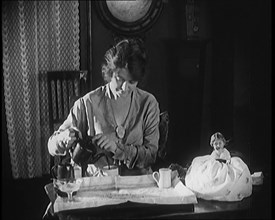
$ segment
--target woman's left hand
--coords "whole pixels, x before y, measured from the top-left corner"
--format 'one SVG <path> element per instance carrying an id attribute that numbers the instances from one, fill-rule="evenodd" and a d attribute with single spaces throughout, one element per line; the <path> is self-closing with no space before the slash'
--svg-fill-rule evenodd
<path id="1" fill-rule="evenodd" d="M 102 134 L 99 134 L 95 135 L 92 139 L 92 141 L 98 145 L 101 149 L 104 149 L 111 152 L 115 153 L 117 146 L 114 140 L 113 140 L 107 135 L 100 133 Z"/>

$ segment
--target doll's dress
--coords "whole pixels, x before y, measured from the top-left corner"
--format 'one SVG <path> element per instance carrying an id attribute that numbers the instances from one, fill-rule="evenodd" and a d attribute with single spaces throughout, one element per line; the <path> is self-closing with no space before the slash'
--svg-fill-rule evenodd
<path id="1" fill-rule="evenodd" d="M 194 158 L 190 166 L 187 171 L 185 178 L 185 185 L 195 193 L 197 197 L 208 200 L 229 201 L 239 201 L 246 197 L 249 197 L 252 193 L 252 180 L 250 172 L 248 166 L 244 163 L 242 159 L 238 157 L 232 157 L 230 163 L 224 163 L 220 162 L 209 155 L 199 156 Z"/>

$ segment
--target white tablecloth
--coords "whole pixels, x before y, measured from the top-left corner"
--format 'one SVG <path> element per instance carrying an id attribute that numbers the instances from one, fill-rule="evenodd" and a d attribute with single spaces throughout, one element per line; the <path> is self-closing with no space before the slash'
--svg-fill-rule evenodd
<path id="1" fill-rule="evenodd" d="M 112 205 L 124 203 L 128 201 L 141 203 L 154 204 L 195 204 L 197 201 L 195 194 L 190 190 L 176 177 L 173 178 L 172 183 L 172 187 L 168 189 L 162 189 L 158 188 L 151 175 L 144 175 L 140 176 L 119 176 L 113 177 L 109 176 L 99 177 L 87 177 L 83 178 L 83 182 L 80 189 L 74 197 L 75 201 L 73 202 L 66 202 L 68 201 L 58 196 L 54 204 L 54 212 L 57 212 L 65 210 L 79 209 L 97 207 L 107 205 Z"/>

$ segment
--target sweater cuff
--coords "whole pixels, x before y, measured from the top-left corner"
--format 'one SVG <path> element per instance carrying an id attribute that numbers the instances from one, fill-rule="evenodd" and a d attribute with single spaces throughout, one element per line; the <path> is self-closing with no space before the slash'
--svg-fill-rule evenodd
<path id="1" fill-rule="evenodd" d="M 48 145 L 51 145 L 48 147 L 49 153 L 53 156 L 65 156 L 66 154 L 66 149 L 60 147 L 58 143 L 57 142 L 57 135 L 59 135 L 60 131 L 55 131 L 53 135 L 50 137 Z"/>
<path id="2" fill-rule="evenodd" d="M 133 169 L 135 165 L 138 158 L 138 150 L 137 146 L 133 145 L 134 144 L 129 145 L 125 145 L 120 143 L 117 143 L 117 150 L 116 150 L 114 155 L 113 158 L 120 161 L 123 161 L 129 169 Z"/>

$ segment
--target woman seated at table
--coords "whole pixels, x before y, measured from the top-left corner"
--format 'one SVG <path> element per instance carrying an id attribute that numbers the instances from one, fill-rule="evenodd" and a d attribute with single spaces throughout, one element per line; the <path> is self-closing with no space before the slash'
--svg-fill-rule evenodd
<path id="1" fill-rule="evenodd" d="M 120 175 L 140 175 L 152 173 L 151 165 L 155 162 L 158 149 L 159 131 L 159 105 L 155 97 L 151 94 L 137 87 L 138 82 L 142 80 L 145 74 L 146 54 L 141 41 L 137 39 L 125 39 L 118 43 L 107 51 L 105 55 L 105 60 L 102 66 L 102 74 L 106 84 L 86 94 L 75 102 L 67 118 L 57 131 L 49 138 L 48 145 L 48 150 L 51 155 L 65 155 L 68 150 L 73 146 L 78 137 L 83 138 L 91 135 L 93 142 L 97 147 L 110 153 L 109 161 L 120 163 Z M 102 158 L 94 164 L 100 168 L 107 165 L 106 160 Z"/>
<path id="2" fill-rule="evenodd" d="M 194 158 L 186 173 L 183 172 L 183 168 L 176 164 L 170 164 L 171 169 L 179 170 L 179 172 L 183 178 L 186 186 L 194 192 L 198 198 L 202 198 L 207 200 L 230 201 L 239 201 L 246 197 L 250 196 L 252 192 L 252 178 L 248 167 L 241 158 L 235 156 L 231 157 L 228 151 L 224 147 L 228 141 L 224 138 L 222 134 L 218 132 L 211 136 L 210 145 L 215 148 L 211 155 L 198 156 Z"/>

